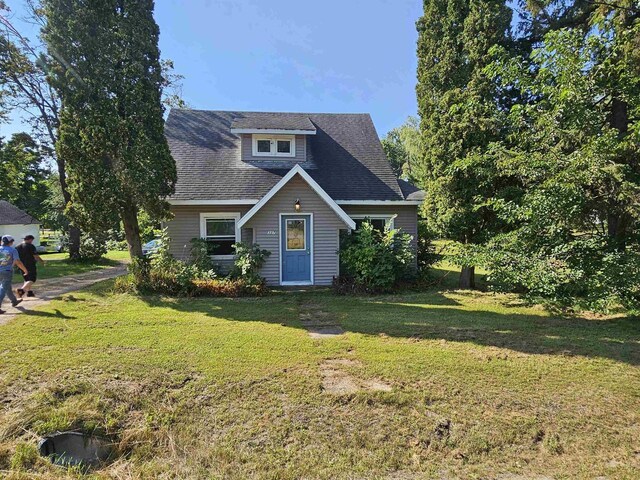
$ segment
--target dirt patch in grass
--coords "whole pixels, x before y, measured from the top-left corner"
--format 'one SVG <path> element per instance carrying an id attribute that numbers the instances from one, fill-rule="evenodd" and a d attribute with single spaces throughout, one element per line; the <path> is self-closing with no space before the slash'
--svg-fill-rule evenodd
<path id="1" fill-rule="evenodd" d="M 310 336 L 315 339 L 320 339 L 336 337 L 345 333 L 338 320 L 335 314 L 323 310 L 319 304 L 312 302 L 301 302 L 299 306 L 299 318 L 304 328 L 308 331 Z"/>
<path id="2" fill-rule="evenodd" d="M 348 359 L 331 359 L 323 362 L 320 366 L 320 373 L 322 377 L 322 385 L 323 391 L 327 393 L 340 395 L 356 393 L 360 391 L 380 391 L 389 392 L 393 389 L 389 384 L 377 379 L 361 379 L 356 377 L 346 370 L 361 367 L 360 362 Z"/>

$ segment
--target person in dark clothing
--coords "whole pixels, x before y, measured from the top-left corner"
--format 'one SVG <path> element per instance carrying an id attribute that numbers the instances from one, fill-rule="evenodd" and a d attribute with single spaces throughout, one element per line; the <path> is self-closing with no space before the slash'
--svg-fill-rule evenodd
<path id="1" fill-rule="evenodd" d="M 19 254 L 20 259 L 28 271 L 23 274 L 24 282 L 23 286 L 16 291 L 21 299 L 26 293 L 27 297 L 34 297 L 35 295 L 31 288 L 37 279 L 37 262 L 45 264 L 44 260 L 38 255 L 36 248 L 33 244 L 34 236 L 30 235 L 24 237 L 23 242 L 15 248 Z"/>

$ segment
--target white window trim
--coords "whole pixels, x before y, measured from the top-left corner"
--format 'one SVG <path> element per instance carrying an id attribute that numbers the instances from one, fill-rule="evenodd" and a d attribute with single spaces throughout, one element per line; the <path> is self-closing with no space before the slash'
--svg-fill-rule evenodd
<path id="1" fill-rule="evenodd" d="M 255 157 L 284 157 L 291 158 L 295 157 L 296 151 L 295 136 L 271 135 L 254 135 L 252 137 L 252 155 Z M 277 153 L 277 141 L 285 140 L 290 142 L 291 146 L 290 153 Z M 262 152 L 258 152 L 258 140 L 269 140 L 271 143 L 271 151 L 268 153 Z"/>
<path id="2" fill-rule="evenodd" d="M 298 251 L 307 250 L 308 247 L 307 242 L 307 220 L 305 217 L 297 220 L 302 220 L 304 227 L 303 233 L 304 243 L 304 247 L 300 249 L 290 249 L 288 246 L 288 222 L 296 220 L 297 219 L 293 219 L 287 218 L 285 221 L 285 239 L 284 237 L 285 249 L 287 251 Z"/>
<path id="3" fill-rule="evenodd" d="M 206 239 L 206 222 L 208 219 L 229 220 L 235 220 L 235 241 L 236 243 L 241 241 L 241 231 L 238 227 L 238 223 L 241 217 L 241 212 L 216 212 L 214 213 L 200 213 L 200 238 Z M 211 255 L 211 259 L 222 260 L 231 260 L 235 259 L 235 255 Z"/>
<path id="4" fill-rule="evenodd" d="M 385 225 L 390 227 L 391 229 L 395 229 L 395 218 L 398 216 L 395 214 L 375 214 L 362 214 L 350 215 L 353 220 L 362 220 L 366 219 L 377 220 L 385 220 Z"/>

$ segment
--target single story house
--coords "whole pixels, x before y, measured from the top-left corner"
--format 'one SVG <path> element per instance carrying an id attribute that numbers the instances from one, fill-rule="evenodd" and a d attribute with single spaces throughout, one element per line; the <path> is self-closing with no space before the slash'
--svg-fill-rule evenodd
<path id="1" fill-rule="evenodd" d="M 4 200 L 0 200 L 0 235 L 10 235 L 14 237 L 17 242 L 27 235 L 34 235 L 34 245 L 40 245 L 40 222 L 32 216 L 10 203 Z"/>
<path id="2" fill-rule="evenodd" d="M 396 178 L 385 155 L 369 114 L 277 113 L 172 109 L 166 124 L 166 136 L 177 166 L 178 178 L 174 195 L 169 198 L 173 219 L 166 224 L 172 254 L 180 259 L 189 256 L 189 241 L 196 236 L 205 239 L 211 246 L 214 260 L 223 266 L 234 261 L 233 243 L 240 241 L 252 242 L 271 252 L 261 272 L 269 285 L 329 285 L 339 273 L 339 232 L 354 230 L 366 217 L 379 229 L 388 224 L 406 231 L 417 239 L 417 211 L 425 193 L 407 182 Z"/>

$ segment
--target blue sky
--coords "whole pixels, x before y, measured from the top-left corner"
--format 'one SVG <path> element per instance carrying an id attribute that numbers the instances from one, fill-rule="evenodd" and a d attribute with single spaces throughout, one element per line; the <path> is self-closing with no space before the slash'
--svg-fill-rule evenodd
<path id="1" fill-rule="evenodd" d="M 176 72 L 185 75 L 183 96 L 191 108 L 280 111 L 339 112 L 370 112 L 380 135 L 400 124 L 417 110 L 415 97 L 416 39 L 415 22 L 421 13 L 421 0 L 326 0 L 319 2 L 292 0 L 156 0 L 156 19 L 161 29 L 160 46 L 163 57 L 174 60 Z M 4 136 L 22 128 L 17 120 L 8 125 L 0 125 L 0 135 Z M 14 10 L 14 21 L 20 25 L 20 0 L 7 0 L 8 5 Z"/>

